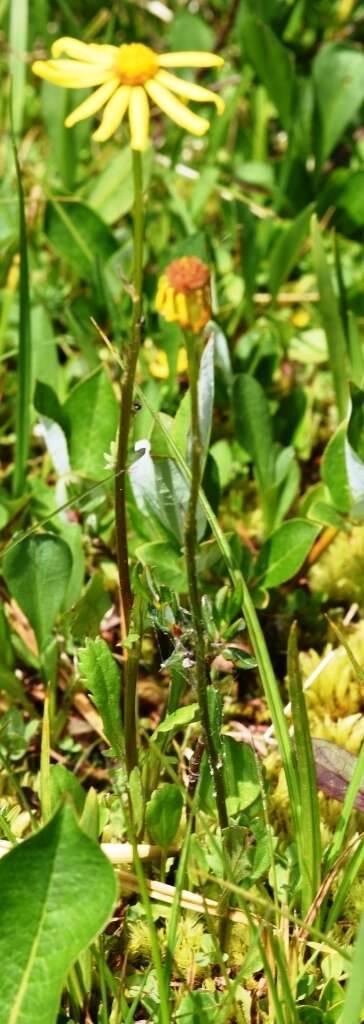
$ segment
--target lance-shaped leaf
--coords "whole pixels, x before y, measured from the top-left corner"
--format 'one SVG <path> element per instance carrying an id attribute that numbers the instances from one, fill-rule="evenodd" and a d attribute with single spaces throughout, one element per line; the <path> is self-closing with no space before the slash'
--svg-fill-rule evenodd
<path id="1" fill-rule="evenodd" d="M 112 867 L 96 843 L 79 828 L 71 807 L 65 804 L 43 829 L 7 854 L 0 863 L 1 910 L 0 915 L 0 943 L 1 983 L 0 1024 L 55 1024 L 63 986 L 68 972 L 75 961 L 107 924 L 116 899 L 117 887 Z"/>
<path id="2" fill-rule="evenodd" d="M 98 637 L 94 640 L 88 640 L 85 647 L 80 654 L 80 670 L 88 688 L 92 693 L 95 704 L 102 718 L 105 734 L 111 745 L 117 755 L 123 755 L 123 739 L 120 698 L 120 672 L 108 646 L 102 638 Z"/>

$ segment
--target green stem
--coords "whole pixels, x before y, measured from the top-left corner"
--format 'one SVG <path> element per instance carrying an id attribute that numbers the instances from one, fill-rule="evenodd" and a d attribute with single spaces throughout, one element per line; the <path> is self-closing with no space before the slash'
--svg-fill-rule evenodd
<path id="1" fill-rule="evenodd" d="M 116 537 L 120 596 L 121 638 L 124 648 L 124 720 L 127 769 L 129 773 L 137 763 L 136 681 L 135 660 L 132 656 L 128 657 L 128 651 L 125 645 L 129 630 L 133 599 L 130 578 L 128 552 L 126 504 L 127 481 L 126 477 L 135 375 L 141 340 L 142 320 L 143 231 L 144 227 L 142 154 L 133 149 L 132 156 L 134 191 L 134 264 L 132 289 L 133 311 L 131 336 L 125 357 L 125 366 L 121 386 L 120 414 L 115 486 Z"/>
<path id="2" fill-rule="evenodd" d="M 199 365 L 197 337 L 186 333 L 191 409 L 192 444 L 191 449 L 191 477 L 189 501 L 186 515 L 184 532 L 188 588 L 195 647 L 195 666 L 198 700 L 203 733 L 216 796 L 218 816 L 221 829 L 227 828 L 228 824 L 223 770 L 223 766 L 216 749 L 211 728 L 208 700 L 209 679 L 206 662 L 205 639 L 197 572 L 197 511 L 201 478 L 201 443 L 198 402 L 198 371 Z"/>

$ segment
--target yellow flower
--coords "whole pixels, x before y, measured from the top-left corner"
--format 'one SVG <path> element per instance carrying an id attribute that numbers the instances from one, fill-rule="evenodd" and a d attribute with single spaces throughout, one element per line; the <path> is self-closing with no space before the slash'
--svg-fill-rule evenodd
<path id="1" fill-rule="evenodd" d="M 164 350 L 158 349 L 154 351 L 154 356 L 149 365 L 149 370 L 152 376 L 157 379 L 164 380 L 168 379 L 169 375 L 169 368 L 167 356 Z M 188 366 L 186 350 L 183 346 L 179 350 L 177 358 L 177 374 L 184 374 L 186 371 Z"/>
<path id="2" fill-rule="evenodd" d="M 192 256 L 185 256 L 170 263 L 159 280 L 156 298 L 156 310 L 169 322 L 177 322 L 184 329 L 197 333 L 206 325 L 211 316 L 210 276 L 208 267 L 199 258 Z"/>
<path id="3" fill-rule="evenodd" d="M 63 37 L 52 45 L 52 59 L 44 61 L 35 61 L 32 68 L 34 73 L 54 84 L 68 88 L 88 88 L 94 86 L 99 87 L 66 118 L 65 125 L 70 127 L 104 108 L 102 120 L 92 137 L 98 141 L 106 141 L 114 134 L 128 109 L 131 138 L 131 147 L 136 150 L 145 150 L 148 142 L 149 118 L 149 101 L 159 107 L 165 114 L 190 133 L 201 136 L 208 130 L 209 121 L 193 112 L 177 97 L 198 102 L 214 102 L 220 115 L 224 109 L 223 100 L 212 91 L 174 75 L 165 69 L 188 67 L 206 68 L 222 66 L 223 59 L 209 52 L 182 52 L 159 54 L 143 44 L 135 43 L 118 46 L 102 44 L 87 44 L 69 37 Z"/>

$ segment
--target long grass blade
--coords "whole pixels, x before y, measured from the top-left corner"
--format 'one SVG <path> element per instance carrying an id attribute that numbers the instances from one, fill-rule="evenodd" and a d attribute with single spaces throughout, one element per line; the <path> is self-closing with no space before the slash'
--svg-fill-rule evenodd
<path id="1" fill-rule="evenodd" d="M 302 915 L 305 916 L 316 896 L 320 883 L 321 848 L 320 831 L 320 820 L 315 765 L 307 713 L 298 658 L 297 639 L 297 627 L 294 623 L 290 632 L 288 647 L 288 674 L 296 755 L 298 768 L 297 777 L 300 794 L 300 800 L 296 817 L 297 827 L 296 839 L 298 848 L 301 872 L 301 904 Z"/>
<path id="2" fill-rule="evenodd" d="M 314 214 L 311 224 L 313 247 L 313 254 L 320 297 L 320 307 L 323 325 L 326 334 L 330 366 L 332 374 L 339 420 L 344 419 L 348 411 L 349 394 L 347 356 L 345 335 L 340 315 L 338 303 L 333 286 L 331 273 L 328 265 L 322 240 L 321 231 L 316 217 Z"/>
<path id="3" fill-rule="evenodd" d="M 9 43 L 10 47 L 10 70 L 12 85 L 12 115 L 13 129 L 16 136 L 21 133 L 23 124 L 26 78 L 26 57 L 28 38 L 29 0 L 11 0 L 10 11 Z"/>
<path id="4" fill-rule="evenodd" d="M 354 952 L 351 975 L 347 984 L 346 993 L 343 1011 L 340 1020 L 340 1024 L 360 1024 L 363 1018 L 362 1013 L 364 1002 L 364 974 L 363 970 L 364 952 L 364 913 L 362 914 L 359 931 Z"/>
<path id="5" fill-rule="evenodd" d="M 354 882 L 364 862 L 364 837 L 362 837 L 353 854 L 348 863 L 346 864 L 340 884 L 336 892 L 333 902 L 326 919 L 325 926 L 327 933 L 329 934 L 340 915 L 343 907 Z"/>
<path id="6" fill-rule="evenodd" d="M 329 852 L 328 861 L 328 867 L 332 866 L 339 855 L 342 849 L 350 818 L 358 792 L 363 781 L 364 773 L 364 742 L 361 747 L 352 778 L 347 789 L 341 813 L 336 828 L 332 844 Z"/>
<path id="7" fill-rule="evenodd" d="M 19 211 L 19 244 L 20 256 L 19 309 L 19 340 L 18 363 L 18 384 L 16 406 L 16 440 L 14 473 L 12 486 L 14 498 L 22 495 L 25 489 L 27 460 L 29 448 L 31 388 L 31 362 L 32 358 L 28 259 L 27 236 L 24 197 L 21 172 L 15 141 L 13 133 L 13 146 L 17 180 Z"/>

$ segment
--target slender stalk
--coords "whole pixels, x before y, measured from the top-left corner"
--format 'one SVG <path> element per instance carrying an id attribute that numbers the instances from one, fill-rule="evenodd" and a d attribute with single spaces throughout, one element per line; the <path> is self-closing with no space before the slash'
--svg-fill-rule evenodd
<path id="1" fill-rule="evenodd" d="M 198 369 L 199 365 L 198 342 L 196 336 L 186 333 L 191 409 L 192 444 L 191 449 L 191 477 L 189 501 L 186 516 L 184 533 L 188 587 L 192 622 L 195 641 L 195 665 L 198 701 L 205 744 L 215 790 L 219 822 L 222 830 L 228 826 L 224 780 L 223 766 L 215 746 L 211 727 L 208 702 L 208 690 L 209 680 L 206 663 L 206 654 L 203 622 L 197 572 L 197 511 L 201 478 L 201 442 L 198 403 Z"/>
<path id="2" fill-rule="evenodd" d="M 142 321 L 143 232 L 144 228 L 142 156 L 139 151 L 132 150 L 132 157 L 134 192 L 134 263 L 132 288 L 133 310 L 131 337 L 125 356 L 125 366 L 121 386 L 120 414 L 115 486 L 116 535 L 120 598 L 121 638 L 124 650 L 124 720 L 127 769 L 129 773 L 137 763 L 136 690 L 137 674 L 135 670 L 135 658 L 128 656 L 128 650 L 125 644 L 128 635 L 133 601 L 130 579 L 128 551 L 126 505 L 128 447 L 135 376 L 141 339 Z"/>

